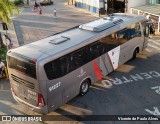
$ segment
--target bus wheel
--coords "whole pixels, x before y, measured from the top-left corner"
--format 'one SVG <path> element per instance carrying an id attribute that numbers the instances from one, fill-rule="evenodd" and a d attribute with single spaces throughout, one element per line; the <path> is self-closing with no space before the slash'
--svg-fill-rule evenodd
<path id="1" fill-rule="evenodd" d="M 80 91 L 79 95 L 83 96 L 84 95 L 88 92 L 90 84 L 89 80 L 84 80 L 86 81 L 83 81 L 80 87 Z"/>
<path id="2" fill-rule="evenodd" d="M 132 59 L 135 59 L 139 50 L 137 49 L 139 48 L 136 48 L 133 53 Z"/>

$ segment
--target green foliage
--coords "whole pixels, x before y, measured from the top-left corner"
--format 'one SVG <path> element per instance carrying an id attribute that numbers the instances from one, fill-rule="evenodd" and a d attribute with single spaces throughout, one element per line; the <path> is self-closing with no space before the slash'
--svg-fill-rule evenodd
<path id="1" fill-rule="evenodd" d="M 14 13 L 18 13 L 19 15 L 19 10 L 18 9 L 12 1 L 8 0 L 0 0 L 0 19 L 7 24 L 10 24 L 11 22 L 9 18 L 9 17 L 13 17 L 14 15 Z"/>
<path id="2" fill-rule="evenodd" d="M 14 3 L 16 5 L 23 5 L 24 4 L 22 0 L 15 0 Z"/>

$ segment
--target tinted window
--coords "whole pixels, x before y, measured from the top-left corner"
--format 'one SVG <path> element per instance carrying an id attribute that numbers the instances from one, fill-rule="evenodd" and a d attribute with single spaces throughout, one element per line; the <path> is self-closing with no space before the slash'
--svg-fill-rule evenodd
<path id="1" fill-rule="evenodd" d="M 132 24 L 130 30 L 130 32 L 131 38 L 138 37 L 142 36 L 141 35 L 141 29 L 139 23 L 134 23 L 136 24 Z"/>
<path id="2" fill-rule="evenodd" d="M 128 42 L 126 41 L 130 39 L 130 33 L 128 28 L 124 28 L 126 29 L 123 29 L 117 32 L 116 35 L 117 33 L 118 44 L 122 44 L 126 42 Z"/>
<path id="3" fill-rule="evenodd" d="M 126 42 L 131 39 L 136 37 L 140 37 L 141 35 L 141 29 L 139 23 L 134 23 L 136 24 L 133 24 L 129 27 L 127 27 L 121 30 L 116 32 L 118 41 L 119 46 L 120 45 Z"/>
<path id="4" fill-rule="evenodd" d="M 106 45 L 105 48 L 106 46 L 106 51 L 108 51 L 118 46 L 117 34 L 116 33 L 112 33 L 112 34 L 100 39 L 100 43 L 101 42 Z"/>
<path id="5" fill-rule="evenodd" d="M 19 55 L 20 54 L 16 54 L 12 53 L 12 57 L 8 56 L 7 55 L 7 60 L 8 66 L 9 68 L 18 70 L 18 71 L 22 72 L 27 75 L 31 77 L 36 78 L 36 63 L 35 63 L 32 61 Z"/>
<path id="6" fill-rule="evenodd" d="M 55 79 L 63 76 L 69 72 L 69 61 L 67 57 L 63 57 L 58 59 L 48 63 L 44 65 L 44 68 L 47 76 L 49 80 Z"/>
<path id="7" fill-rule="evenodd" d="M 81 49 L 72 53 L 71 56 L 71 70 L 77 69 L 79 67 L 85 64 L 85 62 L 86 64 L 88 59 L 87 58 L 86 49 L 84 48 Z"/>
<path id="8" fill-rule="evenodd" d="M 106 52 L 106 45 L 103 43 L 99 41 L 98 41 L 94 43 L 89 46 L 90 58 L 90 60 L 92 60 L 100 56 Z"/>
<path id="9" fill-rule="evenodd" d="M 106 36 L 106 37 L 100 39 L 100 40 L 88 45 L 65 56 L 53 61 L 46 64 L 44 66 L 48 79 L 52 80 L 63 76 L 72 71 L 82 66 L 88 62 L 100 56 L 113 49 L 121 44 L 122 44 L 133 38 L 138 36 L 141 35 L 140 27 L 139 23 L 137 23 L 129 27 L 127 27 L 121 30 Z"/>
<path id="10" fill-rule="evenodd" d="M 63 76 L 74 70 L 87 63 L 88 62 L 86 50 L 87 50 L 86 48 L 82 48 L 82 49 L 76 51 L 70 54 L 66 55 L 63 57 L 59 58 L 44 65 L 44 68 L 47 76 L 49 80 L 55 79 Z"/>

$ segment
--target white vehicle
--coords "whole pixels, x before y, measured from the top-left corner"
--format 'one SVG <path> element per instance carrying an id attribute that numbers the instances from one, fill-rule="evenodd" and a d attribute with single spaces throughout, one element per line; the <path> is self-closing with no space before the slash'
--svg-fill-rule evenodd
<path id="1" fill-rule="evenodd" d="M 19 102 L 38 112 L 43 113 L 47 113 L 53 111 L 79 94 L 84 95 L 88 90 L 90 85 L 97 81 L 101 79 L 109 73 L 114 70 L 122 64 L 131 59 L 136 57 L 136 53 L 141 52 L 147 46 L 148 28 L 145 17 L 134 15 L 124 14 L 115 14 L 84 24 L 56 34 L 32 43 L 24 45 L 8 51 L 7 56 L 8 68 L 13 97 Z"/>

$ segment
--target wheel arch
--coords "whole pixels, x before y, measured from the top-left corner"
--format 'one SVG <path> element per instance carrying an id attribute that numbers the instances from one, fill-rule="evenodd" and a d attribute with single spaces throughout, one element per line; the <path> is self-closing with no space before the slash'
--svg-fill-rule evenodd
<path id="1" fill-rule="evenodd" d="M 89 82 L 89 85 L 91 85 L 93 80 L 90 76 L 88 76 L 84 78 L 81 82 L 79 86 L 79 90 L 80 88 L 82 83 L 86 80 L 90 81 Z"/>
<path id="2" fill-rule="evenodd" d="M 140 51 L 140 47 L 138 46 L 136 46 L 133 50 L 131 54 L 131 56 L 132 54 L 131 59 L 135 59 L 136 58 L 136 54 L 139 53 Z M 135 52 L 136 50 L 136 53 Z"/>

